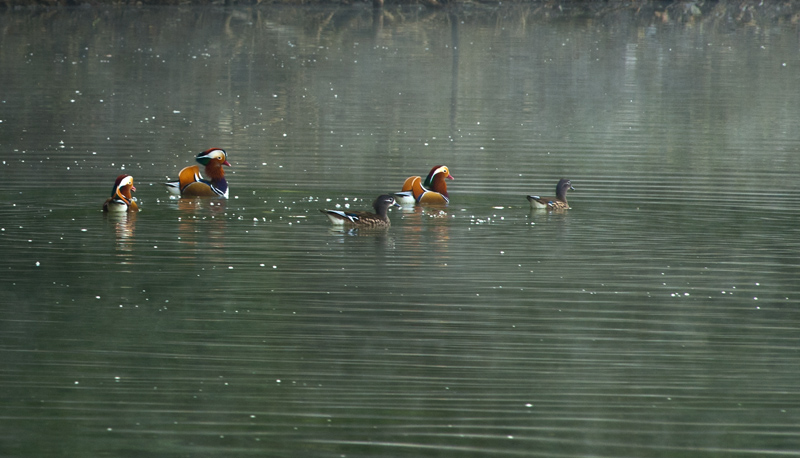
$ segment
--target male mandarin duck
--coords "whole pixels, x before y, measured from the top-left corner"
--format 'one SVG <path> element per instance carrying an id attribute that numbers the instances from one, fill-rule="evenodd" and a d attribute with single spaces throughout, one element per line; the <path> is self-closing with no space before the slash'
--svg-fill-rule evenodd
<path id="1" fill-rule="evenodd" d="M 567 179 L 561 179 L 556 186 L 556 197 L 543 197 L 531 195 L 527 196 L 531 207 L 533 209 L 562 210 L 570 208 L 566 196 L 567 190 L 574 190 L 571 184 L 571 181 Z"/>
<path id="2" fill-rule="evenodd" d="M 446 179 L 455 179 L 450 173 L 448 167 L 442 165 L 438 165 L 433 167 L 424 181 L 418 176 L 413 176 L 406 179 L 400 192 L 394 194 L 403 205 L 413 205 L 414 203 L 425 204 L 436 204 L 443 205 L 449 203 L 449 197 L 447 191 Z"/>
<path id="3" fill-rule="evenodd" d="M 205 174 L 209 179 L 203 178 L 197 165 L 185 167 L 180 171 L 178 180 L 165 183 L 168 189 L 172 194 L 187 197 L 219 197 L 228 198 L 229 190 L 222 166 L 232 166 L 227 160 L 227 153 L 221 148 L 212 148 L 198 154 L 195 159 L 199 163 L 205 166 Z"/>
<path id="4" fill-rule="evenodd" d="M 113 186 L 111 196 L 103 203 L 103 212 L 134 212 L 138 211 L 138 205 L 130 193 L 136 190 L 133 184 L 133 177 L 126 174 L 122 174 L 117 177 Z"/>
<path id="5" fill-rule="evenodd" d="M 392 206 L 401 207 L 391 195 L 380 195 L 373 203 L 374 212 L 362 211 L 319 210 L 326 215 L 334 225 L 342 225 L 351 227 L 370 228 L 380 229 L 390 227 L 391 223 L 387 215 L 388 208 Z"/>

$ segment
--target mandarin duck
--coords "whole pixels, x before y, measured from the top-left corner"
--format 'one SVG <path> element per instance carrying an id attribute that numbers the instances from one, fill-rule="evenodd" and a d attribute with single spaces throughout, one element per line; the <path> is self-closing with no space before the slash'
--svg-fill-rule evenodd
<path id="1" fill-rule="evenodd" d="M 405 205 L 413 205 L 414 203 L 425 204 L 444 205 L 450 202 L 448 197 L 446 179 L 455 179 L 450 173 L 448 167 L 442 165 L 438 165 L 433 167 L 424 181 L 418 176 L 413 176 L 406 179 L 401 192 L 395 193 L 395 195 L 400 202 Z"/>
<path id="2" fill-rule="evenodd" d="M 567 190 L 574 190 L 571 184 L 571 181 L 567 179 L 561 179 L 556 186 L 556 197 L 543 197 L 531 195 L 527 196 L 532 209 L 563 210 L 570 208 L 566 197 Z"/>
<path id="3" fill-rule="evenodd" d="M 381 229 L 390 227 L 391 223 L 387 215 L 388 208 L 394 206 L 402 208 L 396 201 L 395 198 L 389 195 L 380 195 L 373 203 L 374 213 L 363 211 L 319 210 L 327 216 L 334 225 L 343 225 L 348 227 Z"/>
<path id="4" fill-rule="evenodd" d="M 199 166 L 195 165 L 186 167 L 180 171 L 178 180 L 165 183 L 169 191 L 174 195 L 186 197 L 219 197 L 228 198 L 229 190 L 222 166 L 232 166 L 227 160 L 227 153 L 221 148 L 212 148 L 198 154 L 195 159 L 199 163 L 205 166 L 205 174 L 209 179 L 204 179 L 200 173 Z"/>
<path id="5" fill-rule="evenodd" d="M 133 184 L 133 177 L 126 174 L 122 174 L 117 177 L 113 186 L 111 196 L 103 203 L 103 212 L 134 212 L 138 211 L 138 205 L 130 193 L 136 190 Z"/>

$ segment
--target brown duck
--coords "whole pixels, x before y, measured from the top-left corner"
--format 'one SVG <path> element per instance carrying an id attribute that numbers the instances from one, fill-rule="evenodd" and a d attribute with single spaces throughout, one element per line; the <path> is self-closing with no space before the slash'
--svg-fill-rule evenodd
<path id="1" fill-rule="evenodd" d="M 561 210 L 570 209 L 566 196 L 567 190 L 574 190 L 571 184 L 571 181 L 567 179 L 561 179 L 556 186 L 556 197 L 543 197 L 532 195 L 527 196 L 532 209 Z"/>
<path id="2" fill-rule="evenodd" d="M 392 206 L 401 207 L 391 195 L 380 195 L 373 203 L 374 213 L 363 211 L 319 210 L 327 216 L 334 225 L 341 225 L 349 227 L 364 228 L 388 228 L 391 224 L 387 214 L 388 208 Z"/>

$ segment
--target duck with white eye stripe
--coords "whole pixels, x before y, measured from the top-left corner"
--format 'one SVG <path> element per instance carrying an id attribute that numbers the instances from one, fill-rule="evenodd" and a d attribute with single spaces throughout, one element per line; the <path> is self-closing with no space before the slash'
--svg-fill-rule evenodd
<path id="1" fill-rule="evenodd" d="M 389 195 L 381 195 L 373 202 L 373 206 L 375 213 L 364 211 L 319 210 L 327 216 L 334 225 L 339 225 L 354 228 L 363 228 L 382 229 L 389 228 L 391 224 L 387 214 L 389 207 L 393 207 L 403 208 L 396 202 L 395 198 Z"/>
<path id="2" fill-rule="evenodd" d="M 543 197 L 532 195 L 526 196 L 530 203 L 531 209 L 542 209 L 551 211 L 556 210 L 565 210 L 570 208 L 566 196 L 567 190 L 574 190 L 571 183 L 571 180 L 565 179 L 561 179 L 556 186 L 556 197 Z"/>
<path id="3" fill-rule="evenodd" d="M 133 181 L 133 177 L 126 174 L 122 174 L 117 177 L 113 186 L 111 196 L 103 203 L 103 212 L 112 212 L 116 213 L 125 212 L 138 212 L 138 206 L 135 200 L 132 196 L 131 192 L 136 190 Z"/>
<path id="4" fill-rule="evenodd" d="M 449 203 L 449 197 L 447 189 L 446 179 L 454 179 L 447 166 L 442 165 L 438 165 L 433 167 L 424 181 L 418 176 L 413 176 L 406 179 L 401 191 L 394 194 L 395 196 L 402 205 L 412 206 L 416 203 L 418 204 L 445 205 Z"/>
<path id="5" fill-rule="evenodd" d="M 227 153 L 221 148 L 212 148 L 198 154 L 195 159 L 199 163 L 205 166 L 204 170 L 207 179 L 203 178 L 197 165 L 185 167 L 180 171 L 178 180 L 165 183 L 168 190 L 174 195 L 184 197 L 214 197 L 229 198 L 229 189 L 222 166 L 232 166 L 227 160 Z"/>

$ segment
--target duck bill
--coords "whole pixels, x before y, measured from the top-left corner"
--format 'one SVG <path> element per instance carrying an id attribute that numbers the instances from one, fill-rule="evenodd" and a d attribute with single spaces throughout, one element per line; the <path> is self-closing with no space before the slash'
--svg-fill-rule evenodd
<path id="1" fill-rule="evenodd" d="M 223 163 L 223 165 L 231 167 L 229 166 L 232 166 L 226 159 Z"/>

